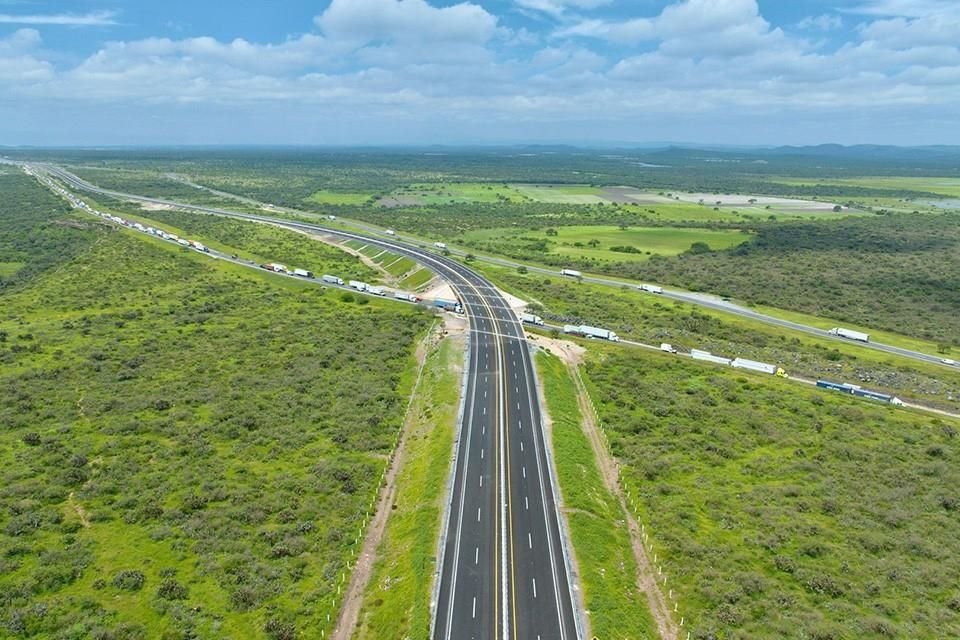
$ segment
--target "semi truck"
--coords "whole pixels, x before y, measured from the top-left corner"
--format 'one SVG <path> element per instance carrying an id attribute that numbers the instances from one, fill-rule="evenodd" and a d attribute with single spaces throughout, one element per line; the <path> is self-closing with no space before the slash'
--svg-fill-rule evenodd
<path id="1" fill-rule="evenodd" d="M 281 264 L 275 263 L 267 263 L 260 266 L 264 269 L 278 273 L 288 273 L 287 267 Z"/>
<path id="2" fill-rule="evenodd" d="M 195 250 L 202 252 L 209 253 L 209 249 L 201 243 L 197 241 L 190 241 L 190 245 L 191 244 Z"/>
<path id="3" fill-rule="evenodd" d="M 437 299 L 432 302 L 434 307 L 449 311 L 453 311 L 457 313 L 461 313 L 463 312 L 461 304 L 458 301 L 452 300 Z"/>
<path id="4" fill-rule="evenodd" d="M 334 275 L 326 274 L 322 276 L 322 281 L 328 283 L 343 286 L 345 282 L 341 278 Z"/>
<path id="5" fill-rule="evenodd" d="M 447 249 L 447 245 L 445 243 L 441 242 L 434 242 L 434 247 L 441 250 L 445 250 Z"/>
<path id="6" fill-rule="evenodd" d="M 422 299 L 414 294 L 409 293 L 401 291 L 394 291 L 394 297 L 395 299 L 407 301 L 416 303 Z"/>
<path id="7" fill-rule="evenodd" d="M 660 348 L 661 351 L 669 353 L 677 353 L 677 349 L 673 347 L 671 343 L 661 343 Z"/>
<path id="8" fill-rule="evenodd" d="M 848 393 L 855 396 L 889 403 L 895 406 L 902 406 L 903 402 L 897 397 L 882 393 L 865 389 L 860 386 L 847 383 L 838 383 L 825 380 L 817 380 L 816 385 L 817 387 L 844 393 Z"/>
<path id="9" fill-rule="evenodd" d="M 313 278 L 314 274 L 310 271 L 304 269 L 296 268 L 293 270 L 293 274 L 305 278 Z"/>
<path id="10" fill-rule="evenodd" d="M 367 290 L 368 284 L 361 281 L 352 280 L 348 282 L 350 287 L 362 292 Z"/>
<path id="11" fill-rule="evenodd" d="M 829 330 L 829 334 L 847 339 L 868 343 L 869 341 L 869 334 L 843 328 L 836 327 Z"/>
<path id="12" fill-rule="evenodd" d="M 583 276 L 582 272 L 572 269 L 562 269 L 560 273 L 563 276 L 571 277 L 576 278 L 582 278 Z"/>
<path id="13" fill-rule="evenodd" d="M 570 334 L 579 335 L 587 338 L 596 339 L 603 339 L 619 343 L 620 339 L 615 332 L 606 329 L 584 325 L 574 326 L 576 325 L 564 325 L 564 332 Z"/>
<path id="14" fill-rule="evenodd" d="M 383 296 L 385 295 L 384 289 L 379 286 L 367 286 L 367 292 L 374 295 Z"/>
<path id="15" fill-rule="evenodd" d="M 654 285 L 648 284 L 642 284 L 639 286 L 640 290 L 651 293 L 660 294 L 664 293 L 662 287 Z"/>
<path id="16" fill-rule="evenodd" d="M 732 361 L 730 358 L 723 357 L 714 355 L 707 351 L 696 349 L 691 349 L 691 357 L 696 360 L 711 362 L 724 365 L 730 365 Z"/>
<path id="17" fill-rule="evenodd" d="M 751 360 L 737 357 L 731 363 L 731 367 L 750 370 L 773 375 L 777 373 L 778 367 L 775 365 Z"/>
<path id="18" fill-rule="evenodd" d="M 533 314 L 525 313 L 521 313 L 520 318 L 521 322 L 531 324 L 543 326 L 545 321 L 539 316 Z"/>

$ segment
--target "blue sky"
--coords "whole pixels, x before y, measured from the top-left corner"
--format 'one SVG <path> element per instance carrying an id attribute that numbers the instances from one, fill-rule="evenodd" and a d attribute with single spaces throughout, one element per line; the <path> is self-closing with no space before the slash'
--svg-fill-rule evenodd
<path id="1" fill-rule="evenodd" d="M 523 143 L 622 144 L 663 141 L 721 144 L 812 144 L 823 143 L 960 144 L 960 0 L 417 0 L 191 0 L 62 0 L 0 0 L 0 144 L 75 145 L 171 144 L 490 144 Z"/>

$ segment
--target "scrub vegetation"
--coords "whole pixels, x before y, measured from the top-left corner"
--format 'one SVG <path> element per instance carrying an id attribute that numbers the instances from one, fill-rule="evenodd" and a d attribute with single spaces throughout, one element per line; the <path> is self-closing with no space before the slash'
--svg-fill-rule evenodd
<path id="1" fill-rule="evenodd" d="M 0 262 L 23 261 L 16 285 L 0 292 L 0 611 L 0 636 L 15 638 L 183 639 L 190 638 L 292 638 L 331 630 L 339 605 L 337 593 L 356 547 L 356 535 L 378 489 L 378 478 L 394 445 L 415 369 L 412 346 L 431 322 L 427 313 L 384 301 L 340 297 L 317 287 L 220 262 L 140 235 L 96 224 L 49 200 L 40 186 L 4 175 L 5 195 L 24 190 L 18 208 L 1 210 L 0 237 L 33 237 L 28 248 L 3 246 Z"/>
<path id="2" fill-rule="evenodd" d="M 658 638 L 657 631 L 650 614 L 645 596 L 637 587 L 638 574 L 624 515 L 617 502 L 604 485 L 589 442 L 582 428 L 581 416 L 576 397 L 576 388 L 564 363 L 559 358 L 539 351 L 536 360 L 552 425 L 552 443 L 563 502 L 580 573 L 581 587 L 593 635 L 600 638 L 629 638 L 640 640 Z"/>
<path id="3" fill-rule="evenodd" d="M 598 346 L 590 350 L 585 376 L 614 454 L 621 460 L 624 481 L 637 498 L 639 517 L 646 523 L 653 549 L 670 580 L 692 638 L 818 639 L 955 637 L 960 634 L 960 503 L 957 423 L 820 393 L 773 378 L 750 376 L 657 354 Z"/>
<path id="4" fill-rule="evenodd" d="M 459 406 L 460 375 L 463 361 L 463 340 L 445 339 L 429 354 L 411 411 L 411 422 L 407 430 L 400 471 L 384 537 L 377 551 L 377 562 L 367 590 L 356 635 L 358 639 L 382 640 L 427 637 L 429 633 L 431 592 L 439 565 L 436 555 L 448 480 Z"/>
<path id="5" fill-rule="evenodd" d="M 738 356 L 775 364 L 784 368 L 790 375 L 849 382 L 954 411 L 960 410 L 960 371 L 935 364 L 925 364 L 866 349 L 856 345 L 791 332 L 754 321 L 675 302 L 628 287 L 619 290 L 563 278 L 529 274 L 474 263 L 473 267 L 481 269 L 510 292 L 533 302 L 530 310 L 553 324 L 589 324 L 613 330 L 623 338 L 654 345 L 666 342 L 684 351 L 695 348 L 730 357 Z"/>

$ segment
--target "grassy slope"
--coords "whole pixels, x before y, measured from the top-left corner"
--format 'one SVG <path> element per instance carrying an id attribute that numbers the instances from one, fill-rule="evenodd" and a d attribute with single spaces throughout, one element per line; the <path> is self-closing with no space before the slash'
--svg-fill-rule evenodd
<path id="1" fill-rule="evenodd" d="M 210 260 L 127 232 L 101 232 L 94 246 L 57 270 L 3 296 L 0 390 L 0 503 L 0 621 L 19 637 L 229 638 L 265 637 L 265 621 L 274 618 L 277 634 L 289 623 L 300 629 L 320 630 L 335 604 L 337 578 L 348 561 L 354 538 L 345 535 L 361 522 L 398 427 L 413 340 L 428 322 L 422 315 L 388 303 L 342 304 L 318 290 Z M 113 582 L 125 570 L 143 572 L 142 589 L 126 591 Z M 183 600 L 159 597 L 159 585 L 172 579 L 187 590 Z"/>
<path id="2" fill-rule="evenodd" d="M 809 638 L 954 637 L 960 634 L 960 535 L 956 424 L 790 386 L 782 381 L 705 367 L 656 354 L 594 347 L 587 367 L 589 384 L 614 451 L 624 465 L 624 476 L 639 499 L 642 519 L 650 524 L 652 539 L 695 638 Z"/>
<path id="3" fill-rule="evenodd" d="M 435 554 L 440 527 L 458 410 L 459 380 L 457 369 L 462 367 L 462 341 L 444 340 L 429 356 L 415 401 L 411 408 L 414 422 L 408 432 L 403 466 L 398 476 L 396 496 L 383 540 L 377 551 L 378 559 L 366 594 L 356 637 L 380 640 L 425 637 L 429 631 L 431 590 L 438 563 Z"/>
<path id="4" fill-rule="evenodd" d="M 594 635 L 601 638 L 656 638 L 657 634 L 644 594 L 637 589 L 637 570 L 622 510 L 603 484 L 589 441 L 582 430 L 580 413 L 576 398 L 576 389 L 566 367 L 559 359 L 539 351 L 536 361 L 552 422 L 552 442 L 559 483 L 580 573 L 580 582 Z"/>

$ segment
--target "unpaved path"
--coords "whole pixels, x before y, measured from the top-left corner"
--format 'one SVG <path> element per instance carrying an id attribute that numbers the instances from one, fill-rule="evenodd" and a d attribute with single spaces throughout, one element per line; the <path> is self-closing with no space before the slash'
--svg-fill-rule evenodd
<path id="1" fill-rule="evenodd" d="M 365 534 L 361 549 L 351 573 L 336 626 L 330 636 L 331 640 L 351 640 L 358 623 L 364 595 L 372 575 L 376 557 L 376 551 L 381 542 L 396 494 L 396 479 L 406 457 L 406 435 L 416 414 L 410 410 L 419 388 L 427 356 L 444 334 L 459 335 L 463 334 L 463 327 L 455 322 L 458 318 L 450 318 L 452 324 L 435 326 L 417 347 L 416 356 L 418 367 L 417 377 L 408 402 L 404 427 L 384 479 L 376 509 Z"/>
<path id="2" fill-rule="evenodd" d="M 583 422 L 582 426 L 590 442 L 602 477 L 609 491 L 617 498 L 626 517 L 633 551 L 638 567 L 638 587 L 646 594 L 651 612 L 662 640 L 679 640 L 679 628 L 671 616 L 671 607 L 657 582 L 655 569 L 643 545 L 641 529 L 628 506 L 619 482 L 618 464 L 609 452 L 600 434 L 599 428 L 589 395 L 580 375 L 576 362 L 565 360 L 577 388 L 577 398 Z"/>

